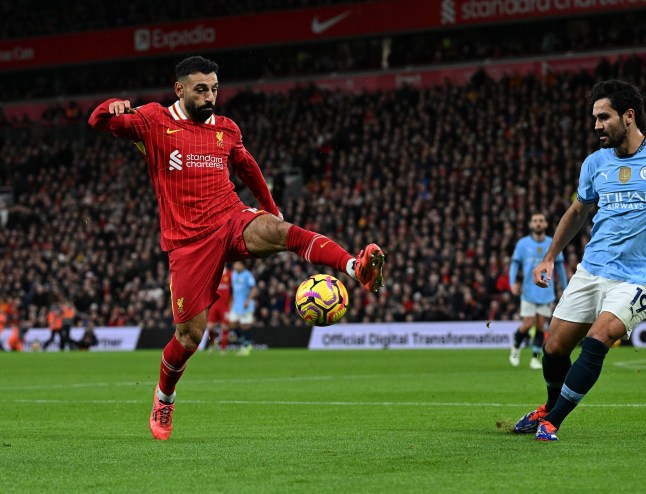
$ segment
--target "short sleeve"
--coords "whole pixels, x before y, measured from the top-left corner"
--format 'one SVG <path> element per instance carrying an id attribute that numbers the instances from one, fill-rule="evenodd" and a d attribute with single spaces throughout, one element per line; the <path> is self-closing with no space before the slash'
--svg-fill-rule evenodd
<path id="1" fill-rule="evenodd" d="M 517 242 L 512 255 L 512 261 L 515 262 L 522 262 L 522 259 L 521 252 L 523 240 L 522 239 Z"/>
<path id="2" fill-rule="evenodd" d="M 599 198 L 598 194 L 594 187 L 593 175 L 595 164 L 594 155 L 590 155 L 584 161 L 581 168 L 578 190 L 577 191 L 577 199 L 583 203 L 590 203 L 597 202 Z"/>

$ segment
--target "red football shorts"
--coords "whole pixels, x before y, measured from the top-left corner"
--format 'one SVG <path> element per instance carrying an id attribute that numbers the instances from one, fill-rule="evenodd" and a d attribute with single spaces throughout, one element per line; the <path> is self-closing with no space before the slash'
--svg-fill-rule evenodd
<path id="1" fill-rule="evenodd" d="M 228 311 L 228 300 L 225 298 L 219 298 L 210 308 L 207 317 L 207 322 L 212 323 L 228 323 L 226 315 Z"/>
<path id="2" fill-rule="evenodd" d="M 252 257 L 246 249 L 243 237 L 244 230 L 249 223 L 261 215 L 268 212 L 241 205 L 230 212 L 230 219 L 209 235 L 190 244 L 168 252 L 171 281 L 170 287 L 174 320 L 176 324 L 186 322 L 204 311 L 219 298 L 218 289 L 225 263 Z"/>

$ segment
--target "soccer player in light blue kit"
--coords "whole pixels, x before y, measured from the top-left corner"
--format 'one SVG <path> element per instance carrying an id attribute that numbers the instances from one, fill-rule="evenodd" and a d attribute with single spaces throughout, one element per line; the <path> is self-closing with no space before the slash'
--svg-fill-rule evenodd
<path id="1" fill-rule="evenodd" d="M 545 214 L 536 211 L 530 216 L 529 226 L 531 234 L 520 239 L 517 243 L 513 253 L 509 273 L 511 290 L 514 295 L 521 297 L 520 314 L 522 321 L 514 336 L 514 342 L 508 359 L 513 367 L 519 367 L 522 341 L 527 336 L 530 329 L 534 326 L 536 330 L 532 343 L 532 357 L 529 368 L 537 370 L 542 368 L 539 358 L 544 339 L 544 328 L 546 320 L 552 316 L 553 304 L 555 300 L 555 285 L 553 281 L 549 282 L 548 291 L 538 287 L 534 282 L 532 271 L 542 260 L 553 238 L 546 235 L 548 224 Z M 567 285 L 563 254 L 559 253 L 555 260 L 555 267 L 563 290 Z M 523 274 L 522 288 L 520 283 L 516 281 L 518 273 L 521 266 Z"/>
<path id="2" fill-rule="evenodd" d="M 556 433 L 564 420 L 593 386 L 600 374 L 605 356 L 615 342 L 630 335 L 632 329 L 646 317 L 646 143 L 643 132 L 644 124 L 643 99 L 636 87 L 621 81 L 611 80 L 596 84 L 589 95 L 596 131 L 602 148 L 588 156 L 582 165 L 577 198 L 561 219 L 544 259 L 533 271 L 534 282 L 540 287 L 547 288 L 553 272 L 555 258 L 583 225 L 588 214 L 597 203 L 598 210 L 593 219 L 593 230 L 582 260 L 554 312 L 549 336 L 544 346 L 543 373 L 547 387 L 547 400 L 545 404 L 521 418 L 514 430 L 519 433 L 535 433 L 536 440 L 557 441 Z M 582 339 L 582 350 L 577 360 L 572 364 L 569 356 Z"/>
<path id="3" fill-rule="evenodd" d="M 233 271 L 231 277 L 232 303 L 229 318 L 230 329 L 237 331 L 241 347 L 238 354 L 244 356 L 248 356 L 252 348 L 252 341 L 250 335 L 251 326 L 254 321 L 255 299 L 257 294 L 256 281 L 253 275 L 245 266 L 241 261 L 236 261 L 233 265 Z"/>

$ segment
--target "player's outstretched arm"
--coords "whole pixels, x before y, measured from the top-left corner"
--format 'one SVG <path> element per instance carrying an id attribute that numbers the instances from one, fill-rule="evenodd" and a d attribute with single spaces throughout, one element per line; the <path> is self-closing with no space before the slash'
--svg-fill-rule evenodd
<path id="1" fill-rule="evenodd" d="M 566 212 L 565 212 L 558 225 L 552 241 L 543 260 L 533 271 L 534 282 L 538 287 L 547 288 L 553 274 L 555 258 L 572 239 L 580 229 L 593 205 L 593 203 L 583 203 L 576 199 Z"/>
<path id="2" fill-rule="evenodd" d="M 136 109 L 132 108 L 129 100 L 120 100 L 109 103 L 108 108 L 109 113 L 114 116 L 117 117 L 124 114 L 132 114 L 136 113 Z"/>
<path id="3" fill-rule="evenodd" d="M 138 112 L 130 106 L 130 101 L 113 98 L 105 101 L 95 108 L 88 121 L 91 127 L 98 130 L 115 130 L 115 128 L 123 126 L 124 122 L 120 126 L 115 120 L 124 115 L 131 115 Z"/>

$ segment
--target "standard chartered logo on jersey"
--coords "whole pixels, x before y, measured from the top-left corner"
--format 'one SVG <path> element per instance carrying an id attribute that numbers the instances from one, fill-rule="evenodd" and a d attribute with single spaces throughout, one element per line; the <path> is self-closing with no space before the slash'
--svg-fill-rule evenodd
<path id="1" fill-rule="evenodd" d="M 184 157 L 177 149 L 170 154 L 169 165 L 169 171 L 181 171 L 183 167 L 190 168 L 207 168 L 224 169 L 224 159 L 221 157 L 209 155 L 193 154 L 188 154 Z"/>

